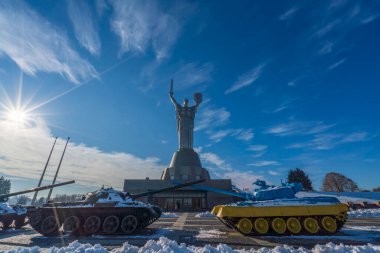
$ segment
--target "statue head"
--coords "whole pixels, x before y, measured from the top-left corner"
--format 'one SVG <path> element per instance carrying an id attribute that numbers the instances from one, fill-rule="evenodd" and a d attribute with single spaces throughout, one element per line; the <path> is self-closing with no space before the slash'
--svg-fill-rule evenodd
<path id="1" fill-rule="evenodd" d="M 183 101 L 183 106 L 188 106 L 189 101 L 186 97 Z"/>

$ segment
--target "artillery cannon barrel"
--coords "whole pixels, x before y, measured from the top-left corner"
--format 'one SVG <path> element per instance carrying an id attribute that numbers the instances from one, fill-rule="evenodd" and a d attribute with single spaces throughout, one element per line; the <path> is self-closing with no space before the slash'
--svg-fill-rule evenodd
<path id="1" fill-rule="evenodd" d="M 134 199 L 145 196 L 155 194 L 166 191 L 174 190 L 177 189 L 182 188 L 196 184 L 201 183 L 205 181 L 205 179 L 201 179 L 201 180 L 194 181 L 186 183 L 180 184 L 174 186 L 161 189 L 157 190 L 150 191 L 136 194 L 132 194 L 128 197 L 132 197 L 130 198 Z"/>
<path id="2" fill-rule="evenodd" d="M 68 181 L 61 183 L 55 184 L 43 186 L 42 187 L 38 187 L 22 191 L 6 194 L 4 194 L 0 195 L 0 199 L 7 198 L 14 196 L 20 195 L 36 191 L 40 191 L 53 188 L 69 184 L 75 183 L 75 180 L 70 180 L 72 181 Z"/>

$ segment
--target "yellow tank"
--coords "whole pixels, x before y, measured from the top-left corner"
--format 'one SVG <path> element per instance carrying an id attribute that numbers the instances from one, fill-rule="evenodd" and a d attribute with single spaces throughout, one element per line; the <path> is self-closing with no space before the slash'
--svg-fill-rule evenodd
<path id="1" fill-rule="evenodd" d="M 326 235 L 333 234 L 340 230 L 346 221 L 349 208 L 346 204 L 338 203 L 312 203 L 303 202 L 296 198 L 294 201 L 281 202 L 276 200 L 259 202 L 241 202 L 237 204 L 214 206 L 212 212 L 217 218 L 227 226 L 240 232 L 245 235 L 317 235 L 315 234 Z"/>

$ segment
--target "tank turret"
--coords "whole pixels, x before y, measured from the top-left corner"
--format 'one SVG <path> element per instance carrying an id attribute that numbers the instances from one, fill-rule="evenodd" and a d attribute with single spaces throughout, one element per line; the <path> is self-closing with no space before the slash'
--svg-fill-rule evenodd
<path id="1" fill-rule="evenodd" d="M 128 193 L 116 190 L 112 188 L 101 188 L 95 191 L 87 193 L 81 201 L 71 202 L 50 202 L 42 207 L 38 207 L 28 211 L 28 218 L 33 229 L 46 236 L 50 236 L 57 235 L 61 229 L 63 233 L 73 233 L 83 235 L 104 234 L 108 235 L 115 234 L 131 234 L 135 233 L 149 225 L 155 221 L 161 216 L 162 210 L 156 206 L 136 200 L 138 198 L 162 192 L 181 188 L 204 182 L 205 180 L 196 181 L 185 183 L 162 189 L 140 193 Z"/>
<path id="2" fill-rule="evenodd" d="M 11 205 L 7 202 L 9 197 L 20 195 L 32 192 L 45 190 L 65 185 L 74 183 L 76 181 L 70 181 L 62 183 L 56 184 L 33 188 L 28 190 L 25 190 L 7 194 L 0 194 L 0 220 L 1 226 L 3 230 L 7 229 L 13 226 L 15 228 L 20 228 L 26 224 L 25 219 L 27 215 L 27 208 L 20 205 Z"/>

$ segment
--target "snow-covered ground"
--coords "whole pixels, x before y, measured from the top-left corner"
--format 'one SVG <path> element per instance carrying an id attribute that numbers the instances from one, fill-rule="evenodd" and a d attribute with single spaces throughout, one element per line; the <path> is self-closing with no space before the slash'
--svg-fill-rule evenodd
<path id="1" fill-rule="evenodd" d="M 346 229 L 353 230 L 362 230 L 367 231 L 380 232 L 380 226 L 345 226 Z"/>
<path id="2" fill-rule="evenodd" d="M 306 197 L 327 196 L 331 196 L 336 197 L 342 202 L 361 202 L 365 201 L 370 202 L 380 201 L 380 193 L 378 192 L 343 192 L 339 193 L 335 192 L 300 192 L 295 195 L 298 197 Z"/>
<path id="3" fill-rule="evenodd" d="M 348 212 L 349 217 L 352 218 L 362 218 L 379 217 L 380 219 L 380 209 L 359 209 L 357 210 L 356 210 Z"/>
<path id="4" fill-rule="evenodd" d="M 326 235 L 299 235 L 295 237 L 291 235 L 287 236 L 281 236 L 281 239 L 287 239 L 292 240 L 296 238 L 299 239 L 316 240 L 323 239 L 327 239 L 342 242 L 350 242 L 355 241 L 363 243 L 363 242 L 370 243 L 376 241 L 380 239 L 379 230 L 379 226 L 345 226 L 340 232 L 339 234 L 331 235 L 327 237 Z M 264 237 L 259 237 L 264 239 L 267 238 L 279 238 L 275 236 L 266 236 Z"/>
<path id="5" fill-rule="evenodd" d="M 207 230 L 200 229 L 199 234 L 195 236 L 197 239 L 214 238 L 219 238 L 221 236 L 226 234 L 226 232 L 223 232 L 217 229 Z"/>
<path id="6" fill-rule="evenodd" d="M 178 214 L 175 213 L 165 212 L 163 213 L 162 213 L 160 217 L 163 218 L 177 218 L 179 217 Z"/>
<path id="7" fill-rule="evenodd" d="M 211 214 L 208 210 L 207 212 L 199 213 L 194 216 L 196 217 L 215 217 L 215 215 Z"/>
<path id="8" fill-rule="evenodd" d="M 94 245 L 88 244 L 82 244 L 77 241 L 72 242 L 66 247 L 59 248 L 53 247 L 46 250 L 43 250 L 37 247 L 26 248 L 22 247 L 15 250 L 5 251 L 8 253 L 39 253 L 41 252 L 52 253 L 105 253 L 109 252 L 116 253 L 141 253 L 145 252 L 154 253 L 167 253 L 171 252 L 186 253 L 194 252 L 201 253 L 243 253 L 247 252 L 252 253 L 256 252 L 261 253 L 308 253 L 317 252 L 321 253 L 340 252 L 353 252 L 357 253 L 380 252 L 380 246 L 377 246 L 369 244 L 360 246 L 356 246 L 340 244 L 329 243 L 322 245 L 316 245 L 312 250 L 301 247 L 294 247 L 286 245 L 280 246 L 273 248 L 266 248 L 235 250 L 224 244 L 219 244 L 215 247 L 208 245 L 201 247 L 189 246 L 185 244 L 179 244 L 175 241 L 169 239 L 165 237 L 160 237 L 157 241 L 151 240 L 147 241 L 145 245 L 141 247 L 134 246 L 127 243 L 125 243 L 119 248 L 109 251 L 104 247 L 98 244 Z"/>

